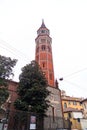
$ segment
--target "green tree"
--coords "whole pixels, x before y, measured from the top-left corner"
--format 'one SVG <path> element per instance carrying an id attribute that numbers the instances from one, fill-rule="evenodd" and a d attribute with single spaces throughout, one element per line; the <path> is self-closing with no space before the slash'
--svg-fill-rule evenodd
<path id="1" fill-rule="evenodd" d="M 5 102 L 9 95 L 8 88 L 8 82 L 7 82 L 10 77 L 14 75 L 12 72 L 12 68 L 16 65 L 17 60 L 15 59 L 12 60 L 10 57 L 1 56 L 0 54 L 0 106 Z"/>
<path id="2" fill-rule="evenodd" d="M 29 106 L 31 106 L 31 107 L 30 111 L 33 112 L 37 113 L 41 115 L 44 115 L 49 106 L 48 103 L 49 105 L 47 98 L 47 97 L 50 93 L 47 88 L 48 84 L 47 85 L 47 81 L 44 74 L 43 73 L 40 67 L 36 61 L 32 61 L 31 63 L 27 65 L 22 68 L 22 72 L 19 77 L 18 95 L 19 95 L 18 99 L 16 100 L 14 104 L 16 109 L 18 109 L 24 111 L 28 111 Z"/>

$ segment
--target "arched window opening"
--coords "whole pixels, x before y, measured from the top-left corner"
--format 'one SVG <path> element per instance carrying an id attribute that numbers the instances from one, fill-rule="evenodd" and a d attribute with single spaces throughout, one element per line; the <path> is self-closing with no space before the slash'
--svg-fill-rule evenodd
<path id="1" fill-rule="evenodd" d="M 67 105 L 68 104 L 64 103 L 64 108 L 67 108 Z"/>
<path id="2" fill-rule="evenodd" d="M 42 51 L 46 50 L 46 46 L 44 45 L 41 46 L 42 50 Z"/>

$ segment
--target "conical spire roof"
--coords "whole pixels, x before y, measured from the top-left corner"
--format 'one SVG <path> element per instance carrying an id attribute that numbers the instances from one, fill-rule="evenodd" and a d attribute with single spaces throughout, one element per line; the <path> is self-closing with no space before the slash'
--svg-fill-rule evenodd
<path id="1" fill-rule="evenodd" d="M 45 23 L 44 25 L 44 20 L 42 18 L 42 23 L 41 28 L 46 28 Z"/>

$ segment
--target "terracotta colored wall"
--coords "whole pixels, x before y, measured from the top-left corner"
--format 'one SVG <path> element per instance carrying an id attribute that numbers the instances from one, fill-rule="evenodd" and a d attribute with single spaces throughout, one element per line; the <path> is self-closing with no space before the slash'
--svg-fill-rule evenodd
<path id="1" fill-rule="evenodd" d="M 18 83 L 13 81 L 9 81 L 9 87 L 8 85 L 9 95 L 10 93 L 9 101 L 11 101 L 10 108 L 12 111 L 14 108 L 14 102 L 18 95 L 17 94 L 17 89 Z"/>

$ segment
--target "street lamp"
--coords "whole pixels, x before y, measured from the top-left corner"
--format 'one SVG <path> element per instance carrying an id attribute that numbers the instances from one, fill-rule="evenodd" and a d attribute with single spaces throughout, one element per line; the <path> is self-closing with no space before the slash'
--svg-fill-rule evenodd
<path id="1" fill-rule="evenodd" d="M 61 81 L 63 81 L 63 77 L 62 77 L 58 79 Z"/>

